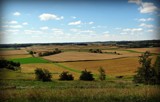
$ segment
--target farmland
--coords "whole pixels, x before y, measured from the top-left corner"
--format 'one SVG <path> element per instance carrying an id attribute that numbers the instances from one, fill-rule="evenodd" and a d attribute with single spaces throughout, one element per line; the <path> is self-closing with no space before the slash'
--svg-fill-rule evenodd
<path id="1" fill-rule="evenodd" d="M 0 69 L 1 90 L 0 94 L 2 101 L 13 101 L 19 102 L 23 100 L 23 102 L 36 101 L 45 101 L 66 102 L 83 102 L 79 100 L 87 102 L 98 102 L 96 101 L 105 102 L 103 101 L 112 102 L 117 102 L 121 101 L 126 102 L 159 102 L 159 86 L 157 86 L 138 84 L 132 83 L 133 77 L 139 66 L 138 57 L 146 50 L 147 50 L 154 54 L 151 56 L 153 64 L 160 48 L 119 48 L 115 46 L 111 46 L 90 45 L 86 46 L 74 45 L 47 45 L 42 46 L 38 45 L 34 45 L 34 46 L 23 48 L 19 50 L 12 49 L 8 49 L 3 50 L 1 56 L 8 60 L 21 63 L 21 70 L 14 71 L 7 69 Z M 43 68 L 49 70 L 52 76 L 52 82 L 43 82 L 35 80 L 35 76 L 34 72 L 36 68 Z M 56 48 L 62 50 L 62 53 L 46 56 L 40 57 L 36 54 L 32 55 L 28 53 L 28 51 L 41 52 L 54 50 Z M 81 71 L 85 69 L 93 74 L 95 81 L 80 81 L 79 78 Z M 59 81 L 59 76 L 63 71 L 67 71 L 74 76 L 74 81 Z M 98 70 L 101 66 L 106 72 L 106 80 L 102 81 L 98 80 Z M 101 49 L 103 53 L 90 53 L 88 49 Z M 117 76 L 123 76 L 123 78 L 117 78 Z"/>

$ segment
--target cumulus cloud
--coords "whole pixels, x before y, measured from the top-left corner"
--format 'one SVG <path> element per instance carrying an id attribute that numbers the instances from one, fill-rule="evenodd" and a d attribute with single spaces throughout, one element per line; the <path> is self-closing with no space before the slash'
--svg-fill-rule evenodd
<path id="1" fill-rule="evenodd" d="M 138 4 L 138 5 L 142 3 L 142 0 L 128 0 L 129 3 L 134 3 Z"/>
<path id="2" fill-rule="evenodd" d="M 123 34 L 121 35 L 126 34 L 136 34 L 142 32 L 144 30 L 141 28 L 126 28 L 121 30 L 123 31 L 119 34 Z"/>
<path id="3" fill-rule="evenodd" d="M 142 19 L 138 19 L 138 21 L 143 22 L 149 21 L 153 21 L 155 19 L 151 18 L 140 18 Z"/>
<path id="4" fill-rule="evenodd" d="M 16 21 L 11 21 L 7 23 L 11 24 L 18 24 L 18 22 Z"/>
<path id="5" fill-rule="evenodd" d="M 70 18 L 76 19 L 78 17 L 73 16 Z"/>
<path id="6" fill-rule="evenodd" d="M 65 18 L 63 16 L 60 16 L 60 17 L 54 14 L 44 13 L 39 16 L 40 20 L 44 21 L 51 20 L 61 20 Z"/>
<path id="7" fill-rule="evenodd" d="M 155 3 L 147 2 L 142 2 L 142 0 L 130 0 L 128 2 L 130 3 L 134 3 L 140 6 L 138 9 L 140 12 L 141 13 L 151 13 L 156 11 L 159 9 L 153 4 Z"/>
<path id="8" fill-rule="evenodd" d="M 22 25 L 29 25 L 27 24 L 29 23 L 26 22 L 22 23 Z"/>
<path id="9" fill-rule="evenodd" d="M 16 28 L 22 28 L 22 26 L 20 25 L 14 25 L 12 26 L 12 25 L 7 27 L 12 28 L 18 29 Z"/>
<path id="10" fill-rule="evenodd" d="M 43 34 L 43 32 L 36 30 L 24 30 L 24 33 L 27 34 Z"/>
<path id="11" fill-rule="evenodd" d="M 20 16 L 22 14 L 20 12 L 16 12 L 12 14 L 15 16 Z"/>
<path id="12" fill-rule="evenodd" d="M 42 30 L 46 30 L 50 29 L 46 26 L 44 27 L 39 28 Z"/>
<path id="13" fill-rule="evenodd" d="M 140 13 L 151 13 L 157 11 L 155 10 L 159 10 L 158 9 L 153 3 L 145 2 L 143 4 L 142 2 L 140 9 L 139 7 Z"/>
<path id="14" fill-rule="evenodd" d="M 87 24 L 91 24 L 90 25 L 94 23 L 95 22 L 90 22 Z"/>
<path id="15" fill-rule="evenodd" d="M 150 24 L 141 23 L 139 26 L 149 28 L 153 28 L 154 26 Z"/>
<path id="16" fill-rule="evenodd" d="M 71 22 L 67 24 L 69 25 L 79 25 L 83 23 L 80 21 L 74 21 L 76 22 Z"/>
<path id="17" fill-rule="evenodd" d="M 54 34 L 56 34 L 60 35 L 64 34 L 63 29 L 55 28 L 52 29 L 52 30 Z"/>

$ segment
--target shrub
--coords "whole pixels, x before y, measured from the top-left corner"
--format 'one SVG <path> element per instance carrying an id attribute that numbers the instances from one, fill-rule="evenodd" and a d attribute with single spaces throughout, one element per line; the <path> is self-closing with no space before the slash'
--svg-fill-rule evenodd
<path id="1" fill-rule="evenodd" d="M 52 77 L 50 72 L 46 69 L 37 68 L 36 70 L 35 68 L 36 79 L 44 82 L 47 81 L 51 81 L 51 79 Z"/>
<path id="2" fill-rule="evenodd" d="M 94 80 L 93 76 L 94 75 L 90 73 L 92 72 L 86 70 L 86 69 L 83 71 L 82 71 L 79 79 L 81 80 L 90 81 Z"/>
<path id="3" fill-rule="evenodd" d="M 106 79 L 106 77 L 105 70 L 101 67 L 98 69 L 99 73 L 99 79 L 102 81 Z"/>
<path id="4" fill-rule="evenodd" d="M 160 56 L 157 56 L 156 60 L 154 64 L 154 68 L 153 66 L 156 78 L 156 83 L 159 84 L 160 84 Z"/>
<path id="5" fill-rule="evenodd" d="M 60 75 L 59 77 L 61 78 L 58 80 L 74 80 L 74 78 L 71 73 L 70 75 L 69 72 L 65 71 L 63 71 Z"/>

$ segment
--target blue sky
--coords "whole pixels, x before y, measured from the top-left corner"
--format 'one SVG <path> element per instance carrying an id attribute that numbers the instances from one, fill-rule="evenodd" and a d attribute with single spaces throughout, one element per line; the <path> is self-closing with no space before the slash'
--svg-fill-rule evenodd
<path id="1" fill-rule="evenodd" d="M 1 38 L 3 37 L 1 43 L 43 43 L 66 42 L 74 42 L 107 41 L 111 41 L 134 40 L 142 40 L 157 39 L 158 30 L 160 30 L 160 26 L 157 22 L 160 15 L 159 9 L 158 0 L 4 0 L 2 3 L 2 10 L 1 23 L 2 21 L 0 32 Z"/>

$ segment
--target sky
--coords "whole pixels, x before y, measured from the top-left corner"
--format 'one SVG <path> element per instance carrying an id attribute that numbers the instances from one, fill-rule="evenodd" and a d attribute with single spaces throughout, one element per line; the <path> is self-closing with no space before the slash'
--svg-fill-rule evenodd
<path id="1" fill-rule="evenodd" d="M 75 42 L 82 42 L 105 41 L 120 41 L 141 40 L 147 40 L 158 39 L 158 32 L 160 29 L 160 24 L 158 23 L 160 15 L 160 5 L 158 5 L 160 1 L 156 0 L 2 0 L 1 3 L 1 24 L 0 31 L 1 43 L 9 44 L 12 43 L 52 43 Z"/>

